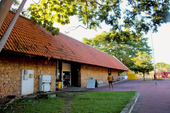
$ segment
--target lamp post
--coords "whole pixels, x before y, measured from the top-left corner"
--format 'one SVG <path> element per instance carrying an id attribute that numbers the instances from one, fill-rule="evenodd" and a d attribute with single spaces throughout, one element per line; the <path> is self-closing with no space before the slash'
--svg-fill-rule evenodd
<path id="1" fill-rule="evenodd" d="M 151 28 L 151 36 L 152 48 L 153 59 L 154 65 L 154 81 L 157 86 L 157 82 L 156 71 L 155 62 L 154 49 L 152 36 L 152 26 Z"/>

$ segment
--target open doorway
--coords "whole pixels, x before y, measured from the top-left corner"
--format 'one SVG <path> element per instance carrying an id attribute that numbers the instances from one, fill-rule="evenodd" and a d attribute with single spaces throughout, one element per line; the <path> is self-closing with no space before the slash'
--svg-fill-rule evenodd
<path id="1" fill-rule="evenodd" d="M 78 63 L 72 62 L 60 61 L 61 60 L 57 61 L 57 67 L 56 82 L 56 89 L 59 89 L 58 86 L 58 82 L 61 81 L 61 86 L 60 88 L 66 88 L 71 86 L 75 87 L 79 87 L 81 86 L 80 73 L 80 64 Z"/>
<path id="2" fill-rule="evenodd" d="M 63 80 L 62 84 L 62 88 L 66 88 L 71 86 L 71 64 L 66 62 L 62 62 L 62 82 Z"/>
<path id="3" fill-rule="evenodd" d="M 71 72 L 69 71 L 63 71 L 63 86 L 64 88 L 72 86 L 71 85 Z"/>
<path id="4" fill-rule="evenodd" d="M 80 73 L 80 64 L 78 63 L 72 63 L 71 66 L 71 80 L 72 86 L 76 87 L 80 87 L 81 86 Z"/>

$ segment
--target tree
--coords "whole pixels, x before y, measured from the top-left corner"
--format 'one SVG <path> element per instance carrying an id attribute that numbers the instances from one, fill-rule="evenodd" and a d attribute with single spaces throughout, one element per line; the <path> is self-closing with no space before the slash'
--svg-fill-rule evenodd
<path id="1" fill-rule="evenodd" d="M 134 65 L 134 62 L 130 59 L 136 57 L 137 57 L 137 52 L 139 51 L 144 52 L 150 54 L 151 49 L 150 48 L 147 43 L 148 38 L 144 38 L 142 34 L 137 34 L 133 32 L 128 31 L 124 32 L 115 32 L 111 31 L 109 32 L 104 32 L 91 39 L 83 38 L 83 42 L 89 45 L 94 47 L 95 48 L 100 50 L 111 55 L 113 55 L 117 58 L 124 64 L 128 67 L 130 67 Z M 120 37 L 122 38 L 117 38 Z"/>
<path id="2" fill-rule="evenodd" d="M 168 0 L 113 0 L 102 0 L 98 1 L 94 0 L 41 0 L 40 4 L 32 4 L 29 9 L 30 13 L 30 19 L 34 22 L 44 27 L 54 35 L 59 33 L 59 28 L 54 27 L 54 23 L 56 22 L 62 24 L 62 25 L 70 23 L 69 17 L 75 15 L 76 15 L 83 24 L 87 25 L 87 28 L 91 29 L 95 29 L 100 26 L 101 28 L 100 23 L 104 22 L 108 25 L 112 26 L 112 30 L 118 30 L 121 32 L 124 30 L 129 30 L 133 31 L 137 33 L 141 33 L 145 32 L 146 33 L 151 29 L 152 29 L 157 32 L 157 27 L 161 25 L 162 23 L 166 23 L 170 21 L 170 10 L 169 12 L 170 6 L 170 1 Z M 1 0 L 0 5 L 4 5 L 0 8 L 2 12 L 3 13 L 4 8 L 6 13 L 3 14 L 8 14 L 9 9 L 8 11 L 9 7 L 5 10 L 6 6 L 3 2 L 5 1 L 9 6 L 13 3 L 9 3 L 9 1 L 15 1 L 13 0 Z M 1 15 L 0 24 L 0 26 L 5 17 Z M 122 37 L 118 37 L 116 38 L 120 38 Z"/>
<path id="3" fill-rule="evenodd" d="M 14 0 L 14 1 L 10 9 L 11 10 L 16 12 L 20 4 L 21 3 L 17 0 Z"/>
<path id="4" fill-rule="evenodd" d="M 149 70 L 153 70 L 153 65 L 151 59 L 152 59 L 151 55 L 150 55 L 147 53 L 143 53 L 139 51 L 138 51 L 137 55 L 139 55 L 135 58 L 132 58 L 132 62 L 133 61 L 135 65 L 131 66 L 130 69 L 136 72 L 142 72 L 143 74 L 144 80 L 145 82 L 145 73 L 151 71 Z"/>
<path id="5" fill-rule="evenodd" d="M 10 9 L 12 11 L 16 13 L 16 10 L 17 12 L 19 5 L 20 7 L 20 1 L 18 0 L 14 0 L 14 1 Z M 29 10 L 23 9 L 22 10 L 20 14 L 21 15 L 27 17 L 29 17 L 28 13 L 27 15 L 28 11 Z"/>
<path id="6" fill-rule="evenodd" d="M 154 66 L 157 66 L 155 67 L 163 71 L 167 71 L 167 68 L 170 68 L 170 65 L 163 62 L 160 62 L 158 63 Z"/>
<path id="7" fill-rule="evenodd" d="M 43 26 L 44 27 L 54 35 L 58 34 L 60 29 L 53 26 L 54 22 L 61 23 L 59 24 L 64 25 L 70 23 L 69 17 L 77 14 L 77 6 L 75 6 L 79 4 L 73 0 L 64 0 L 60 1 L 56 0 L 41 0 L 40 4 L 31 4 L 29 8 L 27 9 L 29 10 L 31 15 L 30 19 L 35 23 L 39 23 L 38 24 Z"/>
<path id="8" fill-rule="evenodd" d="M 156 32 L 158 27 L 159 26 L 163 23 L 166 23 L 170 21 L 170 11 L 169 13 L 170 5 L 170 1 L 168 0 L 113 0 L 99 0 L 101 1 L 93 0 L 61 0 L 63 1 L 57 0 L 41 0 L 40 4 L 32 4 L 28 10 L 30 11 L 31 19 L 34 22 L 39 24 L 46 28 L 47 28 L 48 31 L 52 32 L 53 35 L 58 34 L 59 30 L 59 29 L 54 27 L 54 22 L 56 22 L 62 24 L 62 25 L 70 23 L 69 17 L 75 15 L 77 15 L 78 19 L 85 25 L 90 29 L 95 29 L 98 27 L 100 27 L 100 23 L 104 22 L 108 25 L 112 26 L 112 29 L 122 31 L 120 30 L 126 29 L 139 33 L 143 32 L 147 33 L 152 27 Z"/>

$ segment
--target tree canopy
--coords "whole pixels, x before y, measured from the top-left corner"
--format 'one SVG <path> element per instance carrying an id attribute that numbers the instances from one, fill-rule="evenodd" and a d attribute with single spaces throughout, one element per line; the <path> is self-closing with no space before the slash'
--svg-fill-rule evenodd
<path id="1" fill-rule="evenodd" d="M 16 12 L 17 11 L 19 6 L 20 6 L 20 4 L 19 0 L 14 0 L 14 1 L 10 9 L 11 11 Z M 23 9 L 22 9 L 21 14 L 23 16 L 29 16 L 27 15 L 28 11 L 29 10 Z"/>
<path id="2" fill-rule="evenodd" d="M 113 0 L 60 0 L 41 0 L 40 4 L 32 4 L 29 8 L 30 13 L 31 17 L 30 16 L 31 20 L 47 28 L 48 31 L 52 32 L 53 35 L 58 34 L 60 28 L 56 28 L 53 26 L 55 21 L 56 22 L 62 24 L 62 25 L 70 23 L 70 21 L 69 17 L 75 15 L 78 17 L 79 21 L 80 21 L 90 29 L 95 29 L 100 26 L 101 28 L 100 23 L 104 22 L 108 25 L 112 26 L 112 30 L 131 30 L 138 33 L 143 33 L 141 32 L 147 33 L 152 27 L 156 32 L 158 27 L 159 26 L 163 23 L 166 23 L 170 21 L 170 1 L 168 0 Z"/>
<path id="3" fill-rule="evenodd" d="M 131 66 L 131 70 L 135 71 L 136 72 L 142 72 L 143 74 L 152 70 L 153 70 L 152 58 L 151 55 L 150 55 L 147 53 L 143 53 L 139 51 L 137 53 L 137 57 L 133 58 L 132 57 L 132 61 L 133 61 L 135 65 Z"/>
<path id="4" fill-rule="evenodd" d="M 21 3 L 17 0 L 14 0 L 14 1 L 10 9 L 11 10 L 16 12 L 20 4 Z"/>
<path id="5" fill-rule="evenodd" d="M 145 80 L 145 73 L 150 71 L 154 69 L 153 65 L 151 60 L 152 60 L 151 54 L 150 56 L 149 54 L 144 52 L 145 53 L 143 53 L 139 51 L 137 53 L 137 57 L 133 58 L 131 58 L 134 63 L 134 65 L 130 67 L 130 69 L 137 73 L 138 72 L 144 73 L 143 74 L 144 82 Z"/>
<path id="6" fill-rule="evenodd" d="M 111 55 L 113 55 L 117 58 L 124 64 L 129 68 L 134 65 L 134 63 L 131 58 L 133 58 L 137 57 L 138 50 L 144 53 L 144 52 L 149 54 L 150 55 L 151 50 L 147 43 L 148 38 L 144 38 L 142 34 L 137 34 L 133 32 L 127 32 L 129 31 L 123 32 L 115 32 L 112 31 L 108 32 L 104 32 L 91 39 L 83 38 L 83 42 L 100 50 Z M 122 38 L 117 38 L 120 37 Z"/>
<path id="7" fill-rule="evenodd" d="M 155 66 L 157 66 L 155 67 L 163 71 L 167 71 L 167 68 L 170 68 L 170 65 L 163 62 L 159 62 L 158 64 L 157 62 Z"/>

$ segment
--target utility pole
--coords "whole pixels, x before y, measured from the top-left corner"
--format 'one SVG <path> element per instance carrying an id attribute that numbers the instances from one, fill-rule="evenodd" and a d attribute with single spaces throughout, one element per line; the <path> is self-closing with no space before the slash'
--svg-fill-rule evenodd
<path id="1" fill-rule="evenodd" d="M 153 57 L 154 67 L 154 81 L 157 86 L 157 82 L 156 71 L 155 62 L 154 49 L 152 36 L 152 26 L 151 28 L 151 36 L 152 48 Z"/>
<path id="2" fill-rule="evenodd" d="M 2 36 L 2 38 L 0 39 L 0 53 L 2 50 L 19 16 L 19 15 L 22 10 L 27 0 L 23 0 L 19 8 L 18 8 L 17 12 L 15 14 L 10 24 L 9 25 L 3 36 Z M 8 10 L 8 12 L 10 11 Z M 10 0 L 7 0 L 10 1 Z M 12 0 L 11 1 L 12 1 Z"/>

